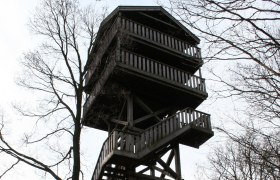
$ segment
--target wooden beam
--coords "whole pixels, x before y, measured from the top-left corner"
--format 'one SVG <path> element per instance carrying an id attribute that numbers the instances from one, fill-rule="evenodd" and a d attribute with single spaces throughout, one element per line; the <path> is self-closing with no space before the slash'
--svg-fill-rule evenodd
<path id="1" fill-rule="evenodd" d="M 170 26 L 170 27 L 178 29 L 179 28 L 171 24 L 156 18 L 143 12 L 140 12 L 138 13 L 144 16 L 157 21 L 166 25 Z"/>
<path id="2" fill-rule="evenodd" d="M 180 179 L 181 179 L 181 168 L 180 155 L 179 148 L 179 144 L 176 144 L 178 145 L 174 148 L 175 160 L 175 166 L 176 172 Z"/>
<path id="3" fill-rule="evenodd" d="M 135 100 L 146 112 L 150 113 L 154 113 L 152 109 L 149 109 L 151 108 L 147 106 L 139 97 L 135 96 Z M 154 117 L 160 122 L 162 120 L 157 116 Z"/>
<path id="4" fill-rule="evenodd" d="M 164 108 L 162 109 L 161 109 L 150 114 L 139 118 L 135 120 L 134 119 L 134 124 L 136 124 L 146 120 L 149 118 L 154 117 L 159 114 L 160 114 L 170 109 L 171 108 Z"/>
<path id="5" fill-rule="evenodd" d="M 175 172 L 169 167 L 170 166 L 166 164 L 162 159 L 158 158 L 157 157 L 157 162 L 169 173 L 170 173 L 171 176 L 176 179 L 177 177 L 178 179 L 178 174 L 177 176 L 176 172 Z"/>
<path id="6" fill-rule="evenodd" d="M 174 150 L 172 149 L 170 153 L 166 162 L 166 165 L 169 166 L 170 166 L 171 163 L 174 156 Z M 159 177 L 164 178 L 165 176 L 165 174 L 161 174 L 161 176 Z M 164 169 L 165 171 L 165 168 Z"/>
<path id="7" fill-rule="evenodd" d="M 118 124 L 124 125 L 124 126 L 128 125 L 128 122 L 123 121 L 115 119 L 111 119 L 111 122 Z"/>
<path id="8" fill-rule="evenodd" d="M 127 117 L 128 127 L 133 127 L 133 97 L 131 93 L 130 92 L 127 96 Z"/>
<path id="9" fill-rule="evenodd" d="M 127 102 L 125 100 L 124 102 L 122 108 L 118 116 L 118 119 L 121 119 L 121 116 L 125 108 L 125 106 Z"/>
<path id="10" fill-rule="evenodd" d="M 149 170 L 151 168 L 147 167 L 138 172 L 136 173 L 142 174 Z"/>
<path id="11" fill-rule="evenodd" d="M 171 174 L 162 169 L 156 166 L 154 166 L 154 169 L 163 174 L 171 177 L 173 176 L 169 175 Z M 161 176 L 160 178 L 162 178 Z"/>

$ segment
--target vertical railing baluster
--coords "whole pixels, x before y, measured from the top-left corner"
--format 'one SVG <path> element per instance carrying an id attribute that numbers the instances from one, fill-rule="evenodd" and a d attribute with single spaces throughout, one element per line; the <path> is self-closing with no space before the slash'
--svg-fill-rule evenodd
<path id="1" fill-rule="evenodd" d="M 161 139 L 162 137 L 162 132 L 161 134 L 162 128 L 162 123 L 158 124 L 158 128 L 157 126 L 158 132 L 158 138 Z"/>
<path id="2" fill-rule="evenodd" d="M 142 64 L 141 57 L 139 56 L 137 57 L 138 67 L 141 71 L 142 69 Z"/>
<path id="3" fill-rule="evenodd" d="M 173 69 L 174 77 L 174 81 L 178 82 L 177 74 L 178 76 L 177 71 L 176 69 Z"/>
<path id="4" fill-rule="evenodd" d="M 137 68 L 138 68 L 137 56 L 134 54 L 133 58 L 134 60 L 134 67 Z"/>
<path id="5" fill-rule="evenodd" d="M 134 33 L 138 35 L 138 33 L 137 24 L 135 23 L 133 23 L 134 27 Z"/>
<path id="6" fill-rule="evenodd" d="M 169 66 L 165 66 L 166 68 L 166 78 L 170 80 L 170 73 Z"/>
<path id="7" fill-rule="evenodd" d="M 154 65 L 155 70 L 155 74 L 160 76 L 158 70 L 158 62 L 155 62 Z"/>
<path id="8" fill-rule="evenodd" d="M 153 30 L 151 29 L 149 29 L 150 36 L 150 40 L 153 40 Z"/>
<path id="9" fill-rule="evenodd" d="M 133 66 L 133 54 L 131 53 L 129 53 L 129 65 Z"/>
<path id="10" fill-rule="evenodd" d="M 146 71 L 146 61 L 144 57 L 140 58 L 142 59 L 143 65 L 143 70 Z"/>
<path id="11" fill-rule="evenodd" d="M 154 73 L 154 61 L 150 61 L 151 65 L 151 73 Z"/>

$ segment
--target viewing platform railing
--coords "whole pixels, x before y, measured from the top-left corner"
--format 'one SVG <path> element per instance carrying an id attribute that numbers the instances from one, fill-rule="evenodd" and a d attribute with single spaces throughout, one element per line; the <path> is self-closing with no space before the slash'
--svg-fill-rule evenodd
<path id="1" fill-rule="evenodd" d="M 93 88 L 92 92 L 88 97 L 84 105 L 84 116 L 93 101 L 95 97 L 102 88 L 102 86 L 109 77 L 112 72 L 113 72 L 115 65 L 121 65 L 138 72 L 138 73 L 142 73 L 149 76 L 149 74 L 152 78 L 156 78 L 162 81 L 168 82 L 174 85 L 178 85 L 182 88 L 193 90 L 200 93 L 207 93 L 206 90 L 205 79 L 182 70 L 168 65 L 131 52 L 120 49 L 120 57 L 111 56 L 115 58 L 109 58 L 108 62 L 100 76 L 98 81 Z M 116 51 L 113 51 L 112 54 L 117 55 Z M 115 59 L 119 59 L 119 62 L 115 62 Z"/>
<path id="2" fill-rule="evenodd" d="M 201 58 L 201 52 L 200 48 L 197 47 L 190 44 L 189 43 L 182 40 L 160 31 L 144 25 L 131 20 L 125 18 L 121 18 L 121 28 L 140 37 L 154 42 L 160 45 L 162 45 L 180 53 L 181 54 L 192 57 L 197 58 Z"/>
<path id="3" fill-rule="evenodd" d="M 98 51 L 96 54 L 94 54 L 87 73 L 85 77 L 85 84 L 87 84 L 91 77 L 101 60 L 103 55 L 107 49 L 116 34 L 119 30 L 130 33 L 140 38 L 148 40 L 160 46 L 161 46 L 185 56 L 192 57 L 195 59 L 201 59 L 201 52 L 200 48 L 190 44 L 187 42 L 179 39 L 170 35 L 149 27 L 131 20 L 122 17 L 118 19 L 116 19 L 109 29 L 106 31 L 95 46 Z"/>
<path id="4" fill-rule="evenodd" d="M 160 62 L 148 58 L 128 51 L 122 50 L 121 49 L 121 53 L 120 62 L 124 64 L 134 68 L 137 70 L 145 72 L 151 74 L 169 81 L 174 83 L 182 85 L 183 87 L 195 89 L 204 93 L 206 93 L 205 81 L 206 80 L 198 76 L 194 75 L 193 75 L 187 72 Z"/>

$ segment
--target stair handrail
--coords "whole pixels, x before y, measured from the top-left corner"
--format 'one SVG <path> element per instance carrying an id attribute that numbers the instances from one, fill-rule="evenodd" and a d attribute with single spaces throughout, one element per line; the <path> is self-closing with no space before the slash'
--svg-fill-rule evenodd
<path id="1" fill-rule="evenodd" d="M 153 128 L 157 127 L 161 124 L 163 124 L 172 119 L 175 118 L 179 124 L 173 125 L 173 131 L 169 130 L 164 136 L 162 133 L 161 139 L 163 139 L 178 129 L 191 124 L 196 127 L 205 128 L 211 131 L 210 115 L 206 113 L 188 108 L 179 111 L 163 120 L 149 128 L 140 133 L 132 133 L 119 130 L 113 130 L 103 144 L 96 164 L 92 179 L 97 180 L 99 176 L 105 162 L 104 161 L 109 154 L 113 152 L 113 150 L 126 151 L 127 153 L 131 153 L 136 154 L 141 152 L 153 145 L 154 142 L 148 137 L 149 133 L 154 133 Z M 133 147 L 129 146 L 132 144 L 127 145 L 123 144 L 123 147 L 118 147 L 118 135 L 123 132 L 125 138 L 129 137 L 139 139 L 134 141 L 133 142 Z M 187 113 L 188 117 L 182 118 L 182 115 Z M 204 118 L 205 121 L 200 121 L 200 118 Z M 125 139 L 125 143 L 130 142 Z M 191 117 L 189 113 L 192 113 Z M 159 139 L 155 140 L 158 142 Z M 181 120 L 179 119 L 181 115 Z"/>

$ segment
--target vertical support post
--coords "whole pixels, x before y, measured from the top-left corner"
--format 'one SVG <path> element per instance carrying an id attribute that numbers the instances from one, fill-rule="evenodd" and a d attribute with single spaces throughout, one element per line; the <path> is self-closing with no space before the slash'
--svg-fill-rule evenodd
<path id="1" fill-rule="evenodd" d="M 153 167 L 151 167 L 150 170 L 150 175 L 153 177 L 155 177 L 155 171 Z"/>
<path id="2" fill-rule="evenodd" d="M 179 144 L 177 144 L 174 148 L 175 162 L 175 167 L 176 173 L 178 176 L 178 180 L 181 180 L 182 179 L 181 170 L 180 154 L 179 149 Z"/>
<path id="3" fill-rule="evenodd" d="M 128 127 L 133 127 L 133 97 L 131 93 L 130 92 L 127 96 L 127 117 Z"/>
<path id="4" fill-rule="evenodd" d="M 199 77 L 202 78 L 201 66 L 199 69 Z"/>

